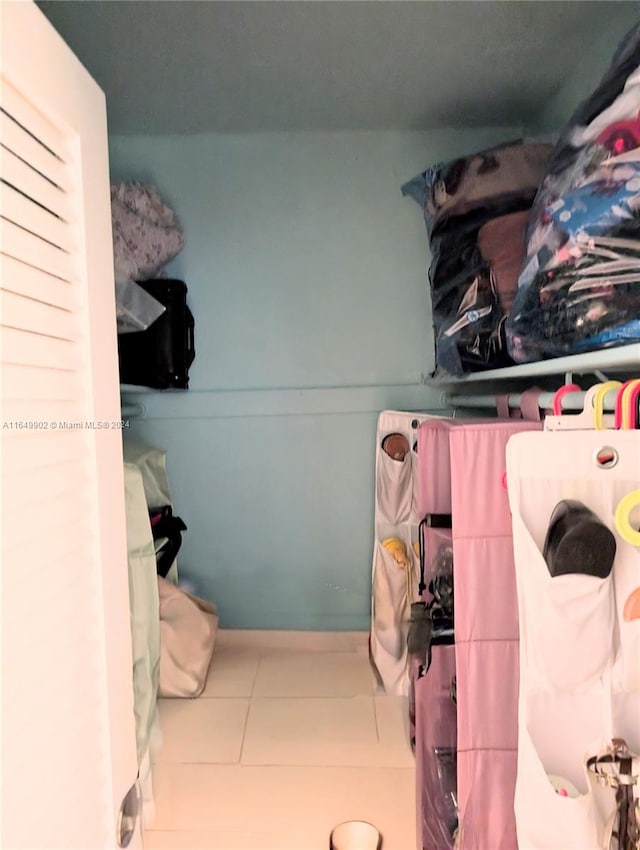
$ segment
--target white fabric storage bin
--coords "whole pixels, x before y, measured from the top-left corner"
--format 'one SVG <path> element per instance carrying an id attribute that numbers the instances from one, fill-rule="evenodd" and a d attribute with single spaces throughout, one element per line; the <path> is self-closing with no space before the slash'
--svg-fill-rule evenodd
<path id="1" fill-rule="evenodd" d="M 613 790 L 594 785 L 586 770 L 586 761 L 608 745 L 613 737 L 624 737 L 632 751 L 640 752 L 640 621 L 625 622 L 622 617 L 623 601 L 640 580 L 640 551 L 623 540 L 614 526 L 615 508 L 624 495 L 637 488 L 640 477 L 640 432 L 589 431 L 571 432 L 550 431 L 515 435 L 507 446 L 508 489 L 512 515 L 520 629 L 520 661 L 518 763 L 515 804 L 519 850 L 602 850 L 606 845 L 607 826 L 616 808 Z M 577 499 L 591 509 L 616 537 L 616 556 L 610 576 L 604 580 L 580 574 L 551 577 L 541 552 L 553 510 L 562 499 Z M 560 776 L 574 784 L 580 794 L 576 798 L 558 796 L 548 776 Z M 615 449 L 618 461 L 608 469 L 596 463 L 596 453 L 605 446 Z"/>

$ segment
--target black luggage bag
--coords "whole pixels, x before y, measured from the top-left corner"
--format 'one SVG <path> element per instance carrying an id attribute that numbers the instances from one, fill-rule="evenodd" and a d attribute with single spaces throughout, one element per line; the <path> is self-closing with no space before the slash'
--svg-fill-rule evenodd
<path id="1" fill-rule="evenodd" d="M 120 383 L 145 386 L 157 389 L 188 389 L 188 371 L 195 357 L 194 340 L 194 318 L 186 303 L 187 287 L 183 281 L 172 279 L 152 279 L 138 282 L 141 287 L 166 307 L 166 311 L 144 331 L 122 334 L 118 336 Z"/>

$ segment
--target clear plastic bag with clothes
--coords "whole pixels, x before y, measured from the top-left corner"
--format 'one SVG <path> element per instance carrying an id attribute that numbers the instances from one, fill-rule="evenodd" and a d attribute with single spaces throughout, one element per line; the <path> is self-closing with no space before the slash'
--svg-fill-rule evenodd
<path id="1" fill-rule="evenodd" d="M 526 235 L 526 254 L 518 281 L 518 290 L 506 326 L 507 348 L 515 362 L 526 362 L 640 341 L 638 317 L 640 313 L 640 23 L 627 33 L 597 89 L 578 107 L 562 133 L 533 206 Z"/>
<path id="2" fill-rule="evenodd" d="M 437 371 L 457 375 L 510 364 L 504 332 L 504 315 L 491 264 L 478 248 L 479 233 L 488 222 L 529 210 L 545 170 L 552 148 L 548 143 L 515 141 L 450 162 L 435 164 L 402 186 L 402 192 L 416 201 L 423 210 L 432 257 L 429 273 L 436 352 Z M 513 237 L 513 228 L 509 226 L 504 238 Z"/>

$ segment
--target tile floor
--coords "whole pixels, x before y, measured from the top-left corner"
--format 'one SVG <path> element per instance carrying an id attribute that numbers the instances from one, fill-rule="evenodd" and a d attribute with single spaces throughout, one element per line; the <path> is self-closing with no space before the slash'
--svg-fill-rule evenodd
<path id="1" fill-rule="evenodd" d="M 157 818 L 145 835 L 145 850 L 327 850 L 330 828 L 343 820 L 360 819 L 374 823 L 383 835 L 385 850 L 415 850 L 414 760 L 408 741 L 406 700 L 383 695 L 375 682 L 367 658 L 367 636 L 360 633 L 333 634 L 220 631 L 205 693 L 196 700 L 160 700 L 160 713 L 164 744 L 154 771 Z"/>

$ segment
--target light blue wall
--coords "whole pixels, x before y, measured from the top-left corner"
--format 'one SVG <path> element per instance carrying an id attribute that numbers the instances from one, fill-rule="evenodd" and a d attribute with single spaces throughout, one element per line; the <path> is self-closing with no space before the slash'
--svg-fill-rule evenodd
<path id="1" fill-rule="evenodd" d="M 421 383 L 433 366 L 433 347 L 427 287 L 428 249 L 420 209 L 400 194 L 400 185 L 431 162 L 452 157 L 519 135 L 517 128 L 421 133 L 318 133 L 111 138 L 112 179 L 151 180 L 180 216 L 188 244 L 168 270 L 188 283 L 190 305 L 196 317 L 196 355 L 189 393 L 148 393 L 141 397 L 147 412 L 131 428 L 136 435 L 166 449 L 176 509 L 189 526 L 180 558 L 181 572 L 218 605 L 224 627 L 326 629 L 365 629 L 369 625 L 375 426 L 380 409 L 436 409 L 441 396 Z"/>
<path id="2" fill-rule="evenodd" d="M 556 94 L 534 120 L 532 129 L 538 132 L 560 131 L 569 120 L 577 107 L 597 86 L 609 66 L 618 45 L 628 30 L 640 21 L 640 3 L 626 0 L 616 0 L 615 8 L 608 26 L 604 27 L 593 33 L 591 49 L 574 57 L 572 73 L 563 81 Z"/>

